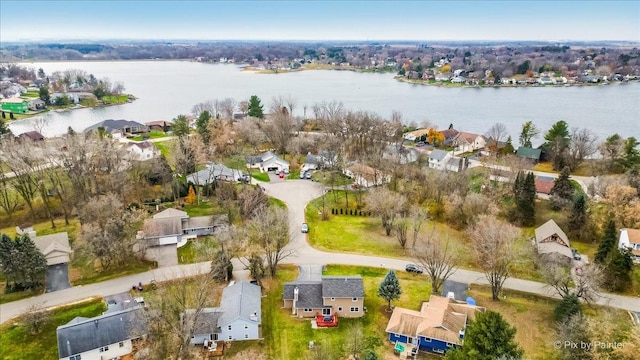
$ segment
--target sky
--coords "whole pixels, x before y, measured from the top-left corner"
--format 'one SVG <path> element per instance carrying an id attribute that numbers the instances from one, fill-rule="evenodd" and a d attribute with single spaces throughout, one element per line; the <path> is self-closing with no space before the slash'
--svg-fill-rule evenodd
<path id="1" fill-rule="evenodd" d="M 527 1 L 323 1 L 136 1 L 93 0 L 59 1 L 0 0 L 0 42 L 13 41 L 35 41 L 56 39 L 97 40 L 111 39 L 224 40 L 432 40 L 446 41 L 483 40 L 508 40 L 583 41 L 616 40 L 640 42 L 640 0 L 618 1 L 557 1 L 549 0 Z"/>

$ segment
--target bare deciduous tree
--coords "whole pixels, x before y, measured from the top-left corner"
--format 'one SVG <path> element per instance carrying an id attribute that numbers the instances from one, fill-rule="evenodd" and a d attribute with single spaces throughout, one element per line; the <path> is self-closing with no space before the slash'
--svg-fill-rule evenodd
<path id="1" fill-rule="evenodd" d="M 366 200 L 367 206 L 375 215 L 380 217 L 387 236 L 390 236 L 393 228 L 395 218 L 405 211 L 407 206 L 407 199 L 402 195 L 391 191 L 383 187 L 370 191 Z"/>
<path id="2" fill-rule="evenodd" d="M 575 169 L 587 159 L 593 155 L 598 151 L 598 144 L 597 142 L 598 138 L 590 129 L 581 129 L 573 128 L 570 137 L 570 141 L 567 156 L 568 164 L 571 169 Z"/>
<path id="3" fill-rule="evenodd" d="M 511 267 L 512 262 L 517 255 L 514 250 L 514 243 L 521 235 L 521 231 L 516 227 L 508 223 L 498 220 L 494 215 L 481 215 L 473 226 L 468 229 L 468 235 L 471 239 L 473 249 L 487 280 L 491 286 L 493 300 L 498 300 L 503 284 L 510 275 Z"/>
<path id="4" fill-rule="evenodd" d="M 49 311 L 44 307 L 44 303 L 35 303 L 27 307 L 22 317 L 22 321 L 30 331 L 31 334 L 39 334 L 43 325 L 51 319 L 51 315 Z"/>
<path id="5" fill-rule="evenodd" d="M 416 247 L 421 227 L 428 218 L 428 211 L 421 207 L 416 205 L 411 208 L 410 216 L 409 217 L 411 221 L 412 237 L 412 248 Z"/>
<path id="6" fill-rule="evenodd" d="M 413 253 L 417 263 L 424 269 L 431 281 L 433 294 L 439 294 L 444 283 L 456 270 L 455 264 L 456 260 L 454 249 L 450 246 L 451 242 L 447 238 L 443 238 L 440 233 L 436 232 L 435 227 L 428 236 L 422 241 L 420 246 L 415 249 Z"/>
<path id="7" fill-rule="evenodd" d="M 250 241 L 258 252 L 263 253 L 267 268 L 271 277 L 275 277 L 278 264 L 284 259 L 292 254 L 292 251 L 285 248 L 288 243 L 290 238 L 288 216 L 286 210 L 278 208 L 273 208 L 262 207 L 255 212 L 248 226 L 248 232 Z"/>
<path id="8" fill-rule="evenodd" d="M 486 137 L 492 141 L 496 142 L 500 142 L 504 140 L 508 133 L 506 127 L 503 123 L 498 122 L 493 125 L 489 128 L 485 134 Z"/>
<path id="9" fill-rule="evenodd" d="M 592 264 L 573 272 L 564 266 L 551 262 L 545 262 L 540 266 L 545 282 L 554 289 L 559 296 L 564 297 L 570 295 L 574 295 L 588 303 L 594 303 L 599 297 L 598 292 L 604 281 L 604 273 L 601 267 L 596 264 Z"/>
<path id="10" fill-rule="evenodd" d="M 406 246 L 408 238 L 408 233 L 410 222 L 407 218 L 402 217 L 394 223 L 393 227 L 394 233 L 401 247 L 404 249 Z"/>
<path id="11" fill-rule="evenodd" d="M 231 98 L 225 98 L 225 99 L 219 102 L 219 108 L 225 119 L 229 120 L 233 120 L 233 115 L 237 105 L 237 101 Z"/>

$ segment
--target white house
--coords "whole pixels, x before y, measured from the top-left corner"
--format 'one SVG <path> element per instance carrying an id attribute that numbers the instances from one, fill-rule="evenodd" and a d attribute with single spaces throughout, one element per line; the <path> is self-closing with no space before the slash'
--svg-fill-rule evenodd
<path id="1" fill-rule="evenodd" d="M 187 310 L 183 316 L 183 321 L 195 321 L 194 328 L 194 335 L 191 339 L 191 344 L 202 344 L 206 341 L 224 340 L 225 341 L 256 340 L 261 338 L 261 290 L 259 286 L 246 282 L 238 282 L 224 288 L 219 308 L 204 308 L 200 314 L 196 314 L 194 309 Z"/>
<path id="2" fill-rule="evenodd" d="M 281 158 L 276 154 L 270 151 L 269 151 L 257 156 L 251 156 L 246 158 L 246 164 L 247 168 L 258 168 L 261 172 L 276 171 L 289 171 L 289 162 Z"/>
<path id="3" fill-rule="evenodd" d="M 155 144 L 149 141 L 144 141 L 140 142 L 129 142 L 123 147 L 127 154 L 128 160 L 139 161 L 144 161 L 154 159 L 159 157 L 161 153 L 159 149 L 155 145 Z"/>
<path id="4" fill-rule="evenodd" d="M 423 136 L 427 136 L 430 129 L 422 128 L 421 129 L 417 129 L 403 134 L 403 138 L 406 140 L 411 141 L 419 141 L 419 139 Z"/>
<path id="5" fill-rule="evenodd" d="M 640 229 L 630 229 L 624 228 L 620 230 L 619 241 L 619 249 L 626 248 L 631 249 L 631 251 L 634 262 L 640 263 Z"/>
<path id="6" fill-rule="evenodd" d="M 457 151 L 464 152 L 469 152 L 480 149 L 484 148 L 486 145 L 486 139 L 481 135 L 471 133 L 463 132 L 459 132 L 453 140 L 452 143 L 457 147 Z"/>
<path id="7" fill-rule="evenodd" d="M 377 169 L 361 164 L 355 163 L 343 170 L 343 173 L 348 177 L 354 180 L 354 183 L 359 186 L 367 188 L 369 187 L 378 186 L 390 182 L 390 176 L 384 173 Z"/>
<path id="8" fill-rule="evenodd" d="M 429 154 L 428 163 L 429 168 L 440 170 L 444 170 L 448 162 L 452 155 L 449 152 L 437 149 L 435 149 Z"/>
<path id="9" fill-rule="evenodd" d="M 57 336 L 59 360 L 93 360 L 116 359 L 131 353 L 136 340 L 146 336 L 147 328 L 142 315 L 143 309 L 140 305 L 119 311 L 107 312 L 100 316 L 91 318 L 76 317 L 68 323 L 57 328 Z"/>

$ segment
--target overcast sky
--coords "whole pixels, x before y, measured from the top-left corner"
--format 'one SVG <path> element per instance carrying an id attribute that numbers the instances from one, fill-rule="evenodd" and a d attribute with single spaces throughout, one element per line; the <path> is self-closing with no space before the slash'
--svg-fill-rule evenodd
<path id="1" fill-rule="evenodd" d="M 0 0 L 0 41 L 63 39 L 182 39 L 205 40 L 614 40 L 640 41 L 640 1 L 385 1 L 139 1 L 32 1 Z"/>

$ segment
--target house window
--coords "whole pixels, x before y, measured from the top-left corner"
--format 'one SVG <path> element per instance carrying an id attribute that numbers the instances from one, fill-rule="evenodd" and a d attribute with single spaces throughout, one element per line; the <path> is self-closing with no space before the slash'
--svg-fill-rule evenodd
<path id="1" fill-rule="evenodd" d="M 249 338 L 248 334 L 245 334 L 245 339 L 248 339 Z"/>
<path id="2" fill-rule="evenodd" d="M 228 325 L 228 329 L 230 332 L 232 328 L 231 325 Z"/>
<path id="3" fill-rule="evenodd" d="M 119 345 L 120 348 L 124 347 L 124 342 L 120 342 Z"/>
<path id="4" fill-rule="evenodd" d="M 338 307 L 338 311 L 341 312 L 343 311 L 343 307 Z"/>
<path id="5" fill-rule="evenodd" d="M 232 340 L 232 336 L 230 334 L 228 337 L 228 340 Z"/>
<path id="6" fill-rule="evenodd" d="M 99 352 L 105 352 L 109 350 L 108 346 L 103 346 L 105 347 L 101 347 L 99 350 Z"/>
<path id="7" fill-rule="evenodd" d="M 334 301 L 335 301 L 335 297 L 333 297 L 329 300 Z"/>
<path id="8" fill-rule="evenodd" d="M 352 299 L 353 302 L 357 302 L 358 300 L 359 299 L 355 297 L 353 298 Z"/>
<path id="9" fill-rule="evenodd" d="M 248 329 L 248 325 L 246 323 L 244 326 L 245 329 Z"/>
<path id="10" fill-rule="evenodd" d="M 443 354 L 444 352 L 444 350 L 435 348 L 434 347 L 433 351 L 439 353 Z"/>
<path id="11" fill-rule="evenodd" d="M 452 344 L 447 342 L 446 345 L 448 347 L 452 347 L 453 345 Z"/>
<path id="12" fill-rule="evenodd" d="M 424 338 L 424 341 L 427 342 L 431 342 L 431 338 Z"/>
<path id="13" fill-rule="evenodd" d="M 322 309 L 322 314 L 325 315 L 331 315 L 331 309 L 329 308 L 324 308 L 326 309 Z"/>
<path id="14" fill-rule="evenodd" d="M 69 356 L 69 360 L 81 360 L 81 355 L 79 354 L 75 355 L 74 355 L 70 357 Z"/>
<path id="15" fill-rule="evenodd" d="M 350 312 L 359 312 L 359 307 L 351 307 L 350 310 Z"/>
<path id="16" fill-rule="evenodd" d="M 306 308 L 305 307 L 304 312 L 311 312 L 314 310 L 310 308 Z"/>

